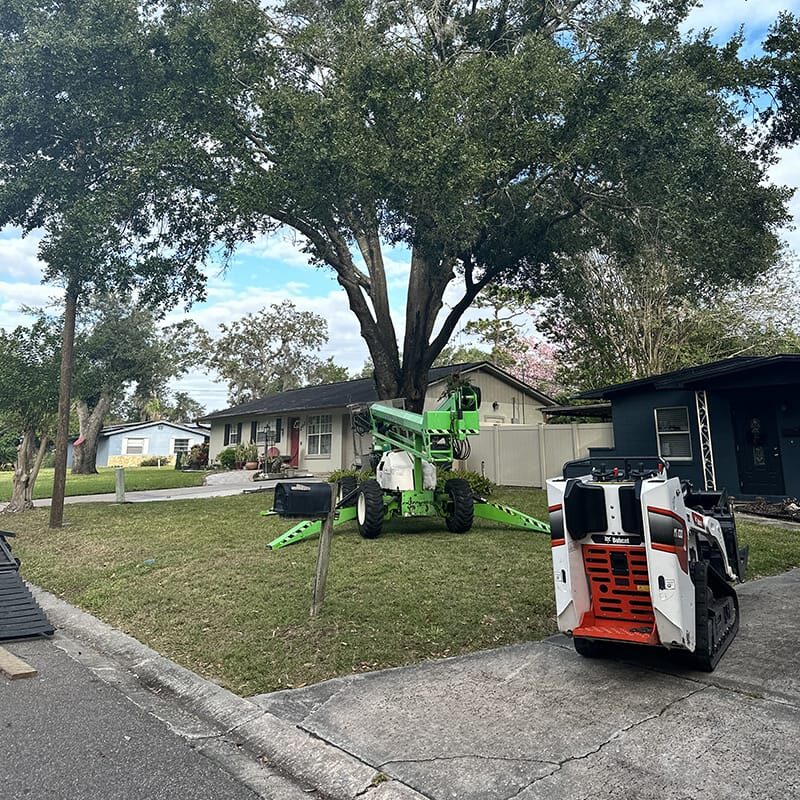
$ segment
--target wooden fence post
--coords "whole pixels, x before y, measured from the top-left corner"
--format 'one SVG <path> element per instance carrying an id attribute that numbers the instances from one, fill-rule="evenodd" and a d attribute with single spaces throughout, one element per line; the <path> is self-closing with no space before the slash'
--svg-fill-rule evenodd
<path id="1" fill-rule="evenodd" d="M 115 501 L 118 503 L 125 503 L 125 488 L 124 467 L 116 467 L 115 472 L 115 479 L 116 496 Z"/>
<path id="2" fill-rule="evenodd" d="M 324 520 L 320 536 L 317 555 L 315 578 L 312 594 L 312 600 L 310 612 L 311 618 L 316 617 L 321 609 L 324 598 L 333 532 L 333 527 L 336 511 L 335 507 L 337 502 L 337 484 L 330 484 L 331 498 L 330 511 Z"/>

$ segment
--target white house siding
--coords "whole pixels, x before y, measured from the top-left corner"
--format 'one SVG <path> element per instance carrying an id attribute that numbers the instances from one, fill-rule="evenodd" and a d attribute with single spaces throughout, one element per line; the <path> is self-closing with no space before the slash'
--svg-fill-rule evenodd
<path id="1" fill-rule="evenodd" d="M 290 440 L 289 420 L 296 417 L 300 422 L 300 440 L 298 467 L 321 475 L 354 465 L 355 450 L 350 425 L 350 414 L 346 406 L 267 415 L 223 417 L 213 420 L 210 442 L 210 457 L 213 462 L 224 448 L 224 428 L 229 423 L 234 431 L 241 422 L 243 442 L 250 442 L 252 422 L 268 423 L 274 432 L 278 417 L 282 418 L 282 434 L 280 442 L 275 444 L 281 455 L 290 455 Z M 477 370 L 467 373 L 472 384 L 481 390 L 482 402 L 480 413 L 481 427 L 487 427 L 495 424 L 516 422 L 536 425 L 543 422 L 540 403 L 530 395 L 487 372 Z M 320 414 L 330 414 L 332 418 L 332 430 L 331 453 L 325 456 L 311 455 L 307 452 L 308 418 Z M 443 380 L 431 384 L 426 394 L 425 410 L 434 409 L 441 401 L 441 395 L 447 383 Z M 369 447 L 368 436 L 359 444 L 363 452 Z M 259 453 L 263 456 L 264 449 L 260 444 Z M 497 410 L 493 409 L 493 403 L 497 403 Z"/>
<path id="2" fill-rule="evenodd" d="M 217 459 L 221 451 L 225 448 L 224 439 L 225 425 L 230 424 L 232 430 L 236 430 L 238 423 L 242 424 L 242 442 L 250 442 L 253 421 L 261 425 L 269 424 L 271 430 L 276 431 L 278 418 L 282 419 L 282 429 L 280 441 L 273 445 L 281 455 L 291 455 L 291 432 L 288 421 L 296 418 L 299 422 L 299 452 L 298 467 L 316 473 L 325 474 L 352 464 L 352 441 L 348 448 L 344 440 L 345 434 L 350 440 L 349 425 L 349 411 L 345 408 L 333 408 L 293 412 L 274 415 L 227 417 L 213 422 L 209 448 L 210 457 L 212 461 Z M 308 454 L 309 418 L 321 415 L 331 415 L 331 453 L 322 455 Z M 264 455 L 264 444 L 259 442 L 259 454 Z"/>

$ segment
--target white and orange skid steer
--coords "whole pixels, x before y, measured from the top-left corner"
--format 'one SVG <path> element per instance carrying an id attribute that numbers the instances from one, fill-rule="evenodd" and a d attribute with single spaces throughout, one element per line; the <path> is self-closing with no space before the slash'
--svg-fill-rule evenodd
<path id="1" fill-rule="evenodd" d="M 668 465 L 661 459 L 635 457 L 571 461 L 565 464 L 562 477 L 547 481 L 558 628 L 572 637 L 577 653 L 589 657 L 607 654 L 613 642 L 686 650 L 696 668 L 712 671 L 738 631 L 739 611 L 737 596 L 731 584 L 744 579 L 748 551 L 738 548 L 734 518 L 726 492 L 694 492 L 689 484 L 668 475 Z"/>

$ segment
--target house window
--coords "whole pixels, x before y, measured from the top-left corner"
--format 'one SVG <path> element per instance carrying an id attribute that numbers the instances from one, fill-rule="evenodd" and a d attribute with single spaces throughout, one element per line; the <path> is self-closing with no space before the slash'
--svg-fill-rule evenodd
<path id="1" fill-rule="evenodd" d="M 655 409 L 657 440 L 659 456 L 672 461 L 681 460 L 691 460 L 692 454 L 688 407 L 667 407 Z"/>
<path id="2" fill-rule="evenodd" d="M 308 417 L 307 436 L 307 455 L 328 455 L 331 453 L 332 431 L 332 415 L 317 415 Z"/>
<path id="3" fill-rule="evenodd" d="M 271 447 L 280 442 L 281 424 L 282 422 L 281 417 L 275 420 L 259 423 L 256 433 L 255 441 L 259 444 Z"/>
<path id="4" fill-rule="evenodd" d="M 127 438 L 125 441 L 125 455 L 141 455 L 145 453 L 145 449 L 146 439 L 142 438 Z"/>
<path id="5" fill-rule="evenodd" d="M 236 445 L 240 443 L 241 433 L 241 422 L 235 427 L 232 426 L 230 432 L 228 445 Z"/>
<path id="6" fill-rule="evenodd" d="M 188 437 L 183 439 L 174 439 L 173 446 L 173 454 L 183 453 L 187 453 L 189 450 L 189 441 Z"/>

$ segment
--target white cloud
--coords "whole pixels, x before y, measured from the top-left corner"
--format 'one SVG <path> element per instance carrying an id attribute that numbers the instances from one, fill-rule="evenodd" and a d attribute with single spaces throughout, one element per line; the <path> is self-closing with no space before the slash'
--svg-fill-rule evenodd
<path id="1" fill-rule="evenodd" d="M 384 257 L 384 265 L 387 281 L 387 286 L 389 290 L 396 289 L 401 289 L 406 290 L 408 286 L 408 281 L 410 273 L 410 258 L 405 260 L 389 255 Z"/>
<path id="2" fill-rule="evenodd" d="M 759 35 L 775 20 L 781 11 L 798 11 L 800 4 L 794 0 L 733 0 L 708 0 L 691 11 L 684 28 L 698 30 L 706 28 L 716 29 L 720 35 L 726 36 L 735 32 L 740 26 L 744 26 L 746 36 Z"/>
<path id="3" fill-rule="evenodd" d="M 219 335 L 218 325 L 222 322 L 229 322 L 287 299 L 292 301 L 300 311 L 310 311 L 324 317 L 328 326 L 328 343 L 320 349 L 319 355 L 325 359 L 332 357 L 335 362 L 353 372 L 359 372 L 369 353 L 360 334 L 357 320 L 349 309 L 344 291 L 337 288 L 322 296 L 312 297 L 303 292 L 304 284 L 291 282 L 272 289 L 252 286 L 236 292 L 234 296 L 189 312 L 171 312 L 164 322 L 172 323 L 188 317 L 193 319 L 213 336 Z M 215 375 L 199 370 L 173 382 L 174 390 L 186 391 L 209 410 L 227 407 L 227 390 L 224 383 L 214 380 Z"/>
<path id="4" fill-rule="evenodd" d="M 787 186 L 796 191 L 790 202 L 789 207 L 795 221 L 793 230 L 785 229 L 783 237 L 793 251 L 800 252 L 800 233 L 797 229 L 797 221 L 800 217 L 800 194 L 797 190 L 800 185 L 800 144 L 781 150 L 779 161 L 769 169 L 769 177 L 776 184 Z"/>
<path id="5" fill-rule="evenodd" d="M 30 324 L 33 318 L 20 310 L 22 306 L 39 307 L 47 307 L 60 302 L 64 291 L 52 285 L 20 282 L 16 283 L 0 281 L 0 327 L 10 329 L 20 325 Z"/>
<path id="6" fill-rule="evenodd" d="M 309 263 L 309 256 L 301 251 L 306 239 L 289 228 L 282 228 L 274 233 L 258 237 L 252 242 L 245 243 L 237 251 L 237 255 L 262 258 L 280 262 L 288 266 L 297 267 L 307 267 Z"/>
<path id="7" fill-rule="evenodd" d="M 23 238 L 18 230 L 11 228 L 6 228 L 0 234 L 0 278 L 12 280 L 38 281 L 41 277 L 44 266 L 38 259 L 37 254 L 38 247 L 42 236 L 35 233 Z"/>

